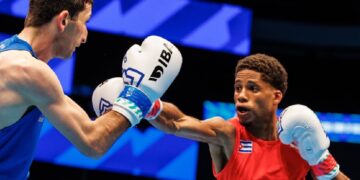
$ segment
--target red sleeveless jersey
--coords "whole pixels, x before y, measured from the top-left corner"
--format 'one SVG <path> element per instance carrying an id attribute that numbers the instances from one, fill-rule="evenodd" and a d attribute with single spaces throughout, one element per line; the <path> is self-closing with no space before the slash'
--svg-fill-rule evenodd
<path id="1" fill-rule="evenodd" d="M 252 136 L 239 122 L 238 118 L 230 119 L 230 123 L 236 127 L 236 140 L 231 157 L 223 169 L 217 174 L 213 165 L 213 175 L 219 180 L 239 180 L 237 179 L 246 180 L 265 180 L 269 179 L 274 180 L 297 180 L 302 179 L 304 180 L 310 167 L 306 161 L 302 159 L 297 150 L 291 146 L 282 144 L 279 140 L 273 141 L 265 141 Z"/>

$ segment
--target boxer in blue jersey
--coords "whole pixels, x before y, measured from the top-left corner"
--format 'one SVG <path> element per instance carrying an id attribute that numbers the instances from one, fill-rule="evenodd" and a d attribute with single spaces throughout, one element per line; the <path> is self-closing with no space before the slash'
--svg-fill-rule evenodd
<path id="1" fill-rule="evenodd" d="M 139 123 L 149 110 L 154 100 L 159 98 L 175 78 L 160 79 L 150 85 L 146 77 L 142 82 L 136 81 L 136 86 L 129 85 L 114 103 L 114 107 L 94 121 L 91 120 L 85 111 L 70 98 L 64 94 L 60 83 L 56 75 L 47 64 L 53 57 L 64 58 L 70 57 L 74 50 L 86 41 L 88 33 L 86 23 L 91 17 L 93 0 L 30 0 L 29 12 L 25 20 L 25 26 L 20 33 L 0 42 L 0 180 L 21 180 L 26 179 L 33 158 L 44 117 L 85 155 L 92 157 L 98 157 L 104 154 L 114 142 L 126 129 Z M 157 64 L 164 45 L 171 47 L 172 52 L 177 52 L 175 47 L 169 42 L 159 37 L 152 37 L 144 40 L 146 49 L 141 46 L 135 45 L 127 51 L 125 67 L 129 69 L 137 69 L 145 76 L 150 76 L 153 69 Z M 168 66 L 175 66 L 174 70 L 179 70 L 182 58 L 180 54 L 173 53 Z M 178 75 L 167 68 L 165 73 Z M 126 91 L 131 90 L 136 97 Z M 159 89 L 163 91 L 154 91 Z"/>

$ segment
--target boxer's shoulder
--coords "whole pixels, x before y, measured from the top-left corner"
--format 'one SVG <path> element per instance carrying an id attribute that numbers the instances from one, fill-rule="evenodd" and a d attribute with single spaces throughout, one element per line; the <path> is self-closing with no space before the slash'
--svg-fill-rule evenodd
<path id="1" fill-rule="evenodd" d="M 6 51 L 0 52 L 0 63 L 22 63 L 24 61 L 36 61 L 37 59 L 32 56 L 30 52 L 22 50 L 10 50 Z"/>
<path id="2" fill-rule="evenodd" d="M 35 58 L 25 51 L 14 51 L 10 50 L 12 51 L 4 52 L 6 54 L 0 58 L 0 83 L 9 90 L 16 92 L 23 96 L 30 95 L 38 95 L 39 97 L 43 97 L 50 92 L 57 92 L 62 91 L 59 80 L 52 69 L 45 63 Z"/>

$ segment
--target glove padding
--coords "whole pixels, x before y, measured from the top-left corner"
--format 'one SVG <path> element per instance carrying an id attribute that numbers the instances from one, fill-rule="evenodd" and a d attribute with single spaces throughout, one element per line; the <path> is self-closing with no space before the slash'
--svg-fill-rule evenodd
<path id="1" fill-rule="evenodd" d="M 129 49 L 124 57 L 122 66 L 123 70 L 123 78 L 125 86 L 119 97 L 115 101 L 112 109 L 126 116 L 133 126 L 138 123 L 149 111 L 153 103 L 162 96 L 179 73 L 182 62 L 182 57 L 180 51 L 170 42 L 158 36 L 148 36 L 143 42 L 141 46 L 137 45 L 134 45 Z"/>
<path id="2" fill-rule="evenodd" d="M 124 87 L 123 79 L 120 77 L 115 77 L 106 80 L 101 83 L 97 86 L 93 92 L 92 97 L 92 104 L 96 115 L 99 116 L 112 109 L 113 104 L 122 91 L 123 91 Z"/>
<path id="3" fill-rule="evenodd" d="M 327 150 L 330 144 L 330 141 L 322 127 L 320 121 L 316 115 L 312 110 L 307 107 L 303 105 L 292 105 L 285 109 L 281 114 L 279 118 L 278 124 L 278 128 L 279 138 L 282 143 L 287 144 L 294 144 L 298 149 L 302 158 L 306 160 L 312 167 L 318 173 L 315 173 L 319 178 L 324 179 L 332 178 L 336 176 L 339 171 L 339 166 Z M 323 171 L 319 171 L 318 167 L 322 167 Z"/>
<path id="4" fill-rule="evenodd" d="M 179 50 L 170 42 L 158 36 L 148 36 L 143 42 L 141 46 L 137 45 L 138 44 L 134 45 L 127 51 L 122 64 L 123 72 L 123 76 L 124 83 L 138 88 L 147 95 L 151 102 L 153 102 L 161 97 L 169 87 L 179 73 L 182 63 L 182 56 Z"/>
<path id="5" fill-rule="evenodd" d="M 287 144 L 295 143 L 299 150 L 302 157 L 309 162 L 310 166 L 311 165 L 317 164 L 322 153 L 329 147 L 330 143 L 329 139 L 325 133 L 321 125 L 319 120 L 316 115 L 312 110 L 307 107 L 303 105 L 292 105 L 285 109 L 281 114 L 279 120 L 279 137 L 282 143 Z"/>
<path id="6" fill-rule="evenodd" d="M 97 117 L 112 109 L 113 104 L 118 96 L 123 91 L 124 87 L 123 79 L 120 77 L 115 77 L 107 80 L 106 80 L 97 86 L 93 92 L 92 97 L 92 103 L 94 111 Z M 145 118 L 145 119 L 149 120 L 153 120 L 154 119 L 159 115 L 162 110 L 162 102 L 158 98 L 153 104 L 150 110 L 147 114 Z"/>

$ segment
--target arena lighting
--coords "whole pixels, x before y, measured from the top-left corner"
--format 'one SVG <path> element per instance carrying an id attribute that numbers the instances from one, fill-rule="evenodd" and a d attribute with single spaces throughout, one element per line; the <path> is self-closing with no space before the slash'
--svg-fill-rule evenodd
<path id="1" fill-rule="evenodd" d="M 315 112 L 319 118 L 324 129 L 329 137 L 331 141 L 337 142 L 356 143 L 360 143 L 360 114 L 347 114 L 335 113 L 319 112 Z M 218 102 L 210 101 L 205 101 L 203 104 L 203 118 L 205 119 L 216 116 L 220 116 L 224 118 L 224 119 L 228 119 L 235 116 L 235 107 L 233 103 Z M 278 110 L 277 114 L 279 115 L 282 110 Z"/>
<path id="2" fill-rule="evenodd" d="M 50 61 L 49 64 L 49 65 L 54 71 L 57 75 L 59 79 L 65 93 L 66 94 L 70 95 L 72 93 L 73 87 L 74 65 L 75 66 L 76 55 L 74 52 L 73 55 L 69 58 L 65 60 L 58 59 L 56 58 Z M 0 42 L 5 39 L 11 36 L 9 35 L 4 33 L 0 33 Z M 1 5 L 1 0 L 0 3 Z"/>
<path id="3" fill-rule="evenodd" d="M 105 1 L 95 1 L 92 17 L 88 24 L 90 30 L 138 38 L 144 38 L 150 35 L 159 35 L 177 44 L 216 51 L 222 51 L 242 55 L 246 55 L 250 54 L 252 11 L 243 7 L 227 4 L 203 2 L 202 1 L 180 0 L 107 0 Z M 0 3 L 0 13 L 6 14 L 22 18 L 26 16 L 29 0 L 2 0 Z"/>

